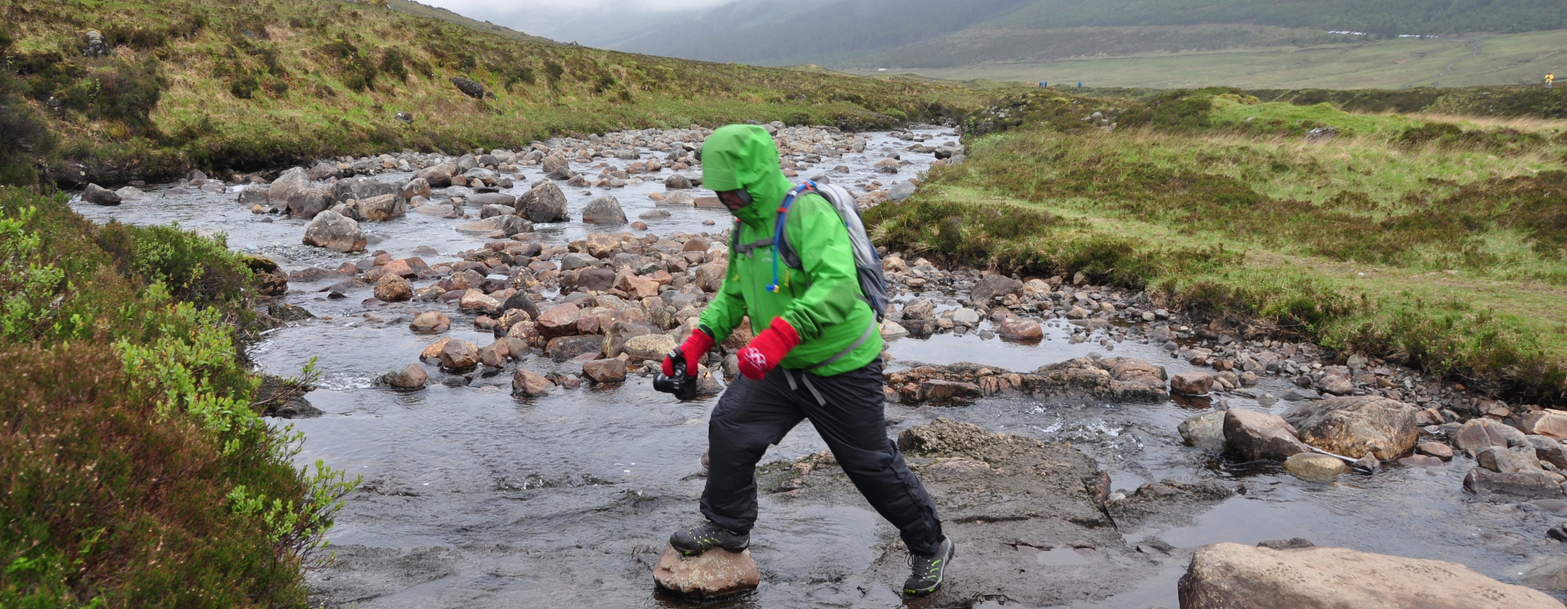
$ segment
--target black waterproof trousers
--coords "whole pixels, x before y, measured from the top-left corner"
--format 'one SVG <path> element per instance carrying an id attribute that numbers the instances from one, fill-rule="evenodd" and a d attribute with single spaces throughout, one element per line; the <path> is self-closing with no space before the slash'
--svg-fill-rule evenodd
<path id="1" fill-rule="evenodd" d="M 934 555 L 943 537 L 934 504 L 915 475 L 909 470 L 895 443 L 887 437 L 885 426 L 882 364 L 879 358 L 865 367 L 826 378 L 801 371 L 776 368 L 758 382 L 740 377 L 725 392 L 711 415 L 709 429 L 709 471 L 700 507 L 704 515 L 718 525 L 738 533 L 750 533 L 758 515 L 755 467 L 768 447 L 781 441 L 801 420 L 808 417 L 852 482 L 878 513 L 898 528 L 911 553 Z"/>

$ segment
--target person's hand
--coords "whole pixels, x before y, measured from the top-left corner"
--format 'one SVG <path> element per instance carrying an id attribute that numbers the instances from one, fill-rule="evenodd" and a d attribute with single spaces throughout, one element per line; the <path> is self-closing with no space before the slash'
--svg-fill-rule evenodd
<path id="1" fill-rule="evenodd" d="M 794 328 L 782 318 L 778 317 L 774 319 L 768 328 L 758 335 L 744 348 L 738 352 L 738 368 L 742 375 L 751 380 L 760 380 L 786 356 L 800 341 Z"/>
<path id="2" fill-rule="evenodd" d="M 704 329 L 700 327 L 691 333 L 690 337 L 677 349 L 677 353 L 684 358 L 686 365 L 686 374 L 691 377 L 697 377 L 700 359 L 714 346 L 714 338 Z M 662 372 L 665 377 L 672 377 L 675 373 L 675 363 L 672 356 L 676 353 L 672 353 L 662 361 Z"/>

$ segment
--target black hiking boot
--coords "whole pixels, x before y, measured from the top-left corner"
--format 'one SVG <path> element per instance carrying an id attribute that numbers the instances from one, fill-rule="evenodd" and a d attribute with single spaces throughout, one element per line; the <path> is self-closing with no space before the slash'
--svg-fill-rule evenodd
<path id="1" fill-rule="evenodd" d="M 918 555 L 911 552 L 908 561 L 912 571 L 904 586 L 904 593 L 911 596 L 924 596 L 932 593 L 940 587 L 944 578 L 944 572 L 955 554 L 955 547 L 950 537 L 944 537 L 935 554 L 931 556 Z"/>
<path id="2" fill-rule="evenodd" d="M 734 533 L 707 520 L 690 530 L 674 533 L 670 539 L 670 545 L 684 556 L 697 556 L 715 547 L 736 553 L 746 550 L 749 545 L 749 535 Z"/>

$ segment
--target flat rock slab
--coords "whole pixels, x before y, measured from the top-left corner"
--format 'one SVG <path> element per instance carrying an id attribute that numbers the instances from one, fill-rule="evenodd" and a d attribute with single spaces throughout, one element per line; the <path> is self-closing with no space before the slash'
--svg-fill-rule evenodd
<path id="1" fill-rule="evenodd" d="M 1311 548 L 1278 550 L 1223 543 L 1199 548 L 1178 587 L 1181 609 L 1225 609 L 1263 607 L 1271 609 L 1360 609 L 1395 608 L 1448 609 L 1562 609 L 1563 605 L 1542 592 L 1515 585 L 1504 584 L 1456 563 L 1365 553 L 1342 548 Z"/>
<path id="2" fill-rule="evenodd" d="M 738 554 L 721 549 L 714 549 L 695 557 L 685 557 L 669 546 L 652 572 L 658 588 L 684 598 L 703 600 L 726 598 L 748 593 L 755 590 L 760 582 L 760 572 L 748 549 Z"/>
<path id="3" fill-rule="evenodd" d="M 945 532 L 957 545 L 946 585 L 914 607 L 970 606 L 976 598 L 1006 598 L 1008 606 L 1036 607 L 1102 599 L 1130 587 L 1148 575 L 1151 559 L 1127 546 L 1117 526 L 1123 515 L 1112 517 L 1102 506 L 1110 482 L 1091 458 L 1066 443 L 1044 443 L 1034 439 L 988 431 L 973 424 L 940 419 L 902 431 L 896 443 L 934 501 Z M 758 489 L 771 501 L 865 510 L 869 507 L 832 456 L 825 451 L 796 461 L 769 463 L 758 470 Z M 876 558 L 867 570 L 854 576 L 863 580 L 867 595 L 882 594 L 896 600 L 897 588 L 908 575 L 907 555 L 893 528 L 878 520 Z M 1162 520 L 1170 514 L 1193 514 L 1194 493 L 1170 486 L 1165 493 L 1145 492 L 1128 520 Z M 766 566 L 783 559 L 762 553 L 758 559 Z M 1048 566 L 1065 555 L 1072 564 Z"/>

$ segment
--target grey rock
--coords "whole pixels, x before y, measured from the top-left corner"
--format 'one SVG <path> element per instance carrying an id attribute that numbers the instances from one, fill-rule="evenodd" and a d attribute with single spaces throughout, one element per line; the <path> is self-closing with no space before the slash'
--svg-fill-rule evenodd
<path id="1" fill-rule="evenodd" d="M 304 188 L 293 191 L 285 202 L 286 208 L 291 216 L 307 220 L 315 218 L 319 214 L 327 210 L 330 203 L 330 195 L 323 190 L 315 188 Z"/>
<path id="2" fill-rule="evenodd" d="M 95 184 L 89 184 L 82 195 L 82 201 L 99 205 L 108 206 L 112 206 L 119 205 L 122 201 L 122 197 L 113 191 L 104 188 Z"/>
<path id="3" fill-rule="evenodd" d="M 519 215 L 534 223 L 548 223 L 569 221 L 566 197 L 559 187 L 552 182 L 544 182 L 535 186 L 517 199 L 516 205 Z"/>
<path id="4" fill-rule="evenodd" d="M 317 215 L 307 227 L 303 241 L 305 245 L 321 247 L 344 253 L 364 250 L 366 243 L 366 239 L 357 222 L 332 211 L 324 211 Z"/>
<path id="5" fill-rule="evenodd" d="M 589 202 L 584 208 L 582 214 L 582 219 L 584 223 L 609 226 L 623 225 L 627 223 L 627 219 L 617 199 L 612 196 L 601 196 Z"/>

